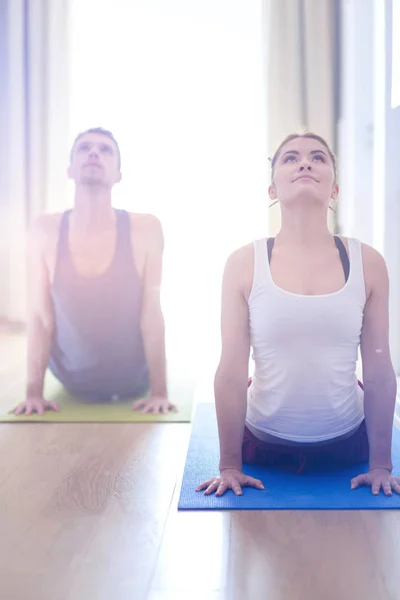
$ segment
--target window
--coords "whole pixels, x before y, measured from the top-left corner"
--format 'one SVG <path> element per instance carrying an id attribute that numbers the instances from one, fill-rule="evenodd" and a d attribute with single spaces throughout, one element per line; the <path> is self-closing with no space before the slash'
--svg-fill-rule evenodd
<path id="1" fill-rule="evenodd" d="M 73 46 L 71 60 L 71 142 L 78 132 L 92 126 L 103 126 L 113 132 L 121 147 L 123 180 L 115 189 L 115 205 L 133 211 L 153 213 L 162 221 L 165 237 L 163 301 L 170 355 L 178 355 L 182 370 L 194 365 L 182 365 L 186 356 L 203 367 L 210 361 L 214 364 L 219 351 L 219 304 L 222 270 L 228 254 L 234 249 L 266 233 L 268 222 L 266 126 L 261 1 L 235 0 L 191 0 L 115 0 L 108 2 L 93 0 L 74 0 L 72 7 Z"/>
<path id="2" fill-rule="evenodd" d="M 400 38 L 399 34 L 400 30 L 400 0 L 393 0 L 392 7 L 392 93 L 391 102 L 392 108 L 396 108 L 400 106 Z"/>

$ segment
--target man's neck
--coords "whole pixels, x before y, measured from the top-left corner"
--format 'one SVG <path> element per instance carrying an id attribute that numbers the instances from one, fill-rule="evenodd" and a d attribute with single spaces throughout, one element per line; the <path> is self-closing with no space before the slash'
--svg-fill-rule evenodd
<path id="1" fill-rule="evenodd" d="M 85 189 L 77 188 L 75 195 L 74 206 L 71 216 L 71 225 L 73 229 L 88 232 L 106 228 L 113 224 L 115 220 L 115 213 L 112 207 L 111 190 L 97 189 Z"/>

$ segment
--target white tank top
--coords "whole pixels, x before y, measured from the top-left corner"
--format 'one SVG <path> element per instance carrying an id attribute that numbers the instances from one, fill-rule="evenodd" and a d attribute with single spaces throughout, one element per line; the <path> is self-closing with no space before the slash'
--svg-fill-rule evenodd
<path id="1" fill-rule="evenodd" d="M 338 292 L 321 295 L 300 295 L 280 289 L 272 280 L 269 263 L 266 238 L 254 242 L 254 272 L 253 283 L 248 303 L 251 343 L 255 367 L 252 383 L 248 390 L 247 422 L 251 430 L 296 442 L 318 442 L 341 436 L 358 427 L 364 418 L 363 405 L 363 392 L 358 384 L 356 369 L 366 295 L 362 264 L 361 243 L 356 239 L 348 237 L 350 272 L 346 283 Z"/>

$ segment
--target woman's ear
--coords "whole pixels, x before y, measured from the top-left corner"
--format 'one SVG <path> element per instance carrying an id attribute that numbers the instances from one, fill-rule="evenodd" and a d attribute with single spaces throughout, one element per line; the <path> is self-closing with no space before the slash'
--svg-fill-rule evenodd
<path id="1" fill-rule="evenodd" d="M 272 184 L 271 184 L 268 189 L 270 199 L 275 200 L 277 199 L 277 195 L 275 186 Z"/>
<path id="2" fill-rule="evenodd" d="M 336 200 L 338 196 L 339 192 L 339 188 L 338 184 L 335 184 L 333 187 L 331 195 L 331 198 L 334 200 Z"/>

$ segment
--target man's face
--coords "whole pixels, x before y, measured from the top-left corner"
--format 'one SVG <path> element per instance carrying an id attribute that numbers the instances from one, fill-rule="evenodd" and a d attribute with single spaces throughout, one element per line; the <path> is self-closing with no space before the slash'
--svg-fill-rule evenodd
<path id="1" fill-rule="evenodd" d="M 111 188 L 113 185 L 121 180 L 118 149 L 114 141 L 105 135 L 97 133 L 89 133 L 81 136 L 75 143 L 72 153 L 70 166 L 68 170 L 68 175 L 78 184 L 90 185 Z"/>

